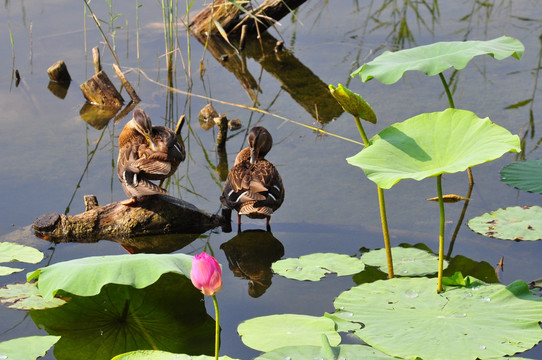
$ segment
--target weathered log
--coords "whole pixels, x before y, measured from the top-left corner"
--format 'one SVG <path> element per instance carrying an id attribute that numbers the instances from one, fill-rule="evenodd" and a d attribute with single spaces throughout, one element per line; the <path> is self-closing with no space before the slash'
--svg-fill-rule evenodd
<path id="1" fill-rule="evenodd" d="M 58 82 L 69 82 L 71 81 L 71 77 L 67 69 L 67 67 L 63 60 L 58 60 L 55 64 L 48 68 L 47 72 L 49 76 L 50 80 Z"/>
<path id="2" fill-rule="evenodd" d="M 197 37 L 201 37 L 207 34 L 216 35 L 219 31 L 214 22 L 217 21 L 225 31 L 231 34 L 240 34 L 242 30 L 242 25 L 247 25 L 246 31 L 251 32 L 257 27 L 260 34 L 306 1 L 307 0 L 266 0 L 260 5 L 254 9 L 250 9 L 250 2 L 239 3 L 245 8 L 245 12 L 227 0 L 215 0 L 193 18 L 190 24 L 190 31 Z"/>
<path id="3" fill-rule="evenodd" d="M 200 234 L 221 225 L 223 218 L 219 215 L 209 215 L 189 203 L 167 195 L 153 195 L 144 198 L 134 206 L 127 206 L 117 202 L 101 206 L 95 205 L 85 212 L 75 215 L 67 215 L 52 213 L 42 215 L 33 222 L 34 235 L 47 240 L 57 242 L 93 242 L 104 239 L 122 242 L 131 237 L 170 234 Z"/>
<path id="4" fill-rule="evenodd" d="M 90 102 L 95 104 L 120 108 L 124 102 L 124 100 L 111 82 L 106 73 L 103 70 L 93 76 L 84 83 L 80 85 L 80 87 L 86 99 Z"/>

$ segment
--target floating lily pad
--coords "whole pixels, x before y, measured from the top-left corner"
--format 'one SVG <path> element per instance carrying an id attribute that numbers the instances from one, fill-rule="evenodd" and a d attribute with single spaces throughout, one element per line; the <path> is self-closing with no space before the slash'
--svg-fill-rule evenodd
<path id="1" fill-rule="evenodd" d="M 0 242 L 0 263 L 7 262 L 14 262 L 37 263 L 41 261 L 44 257 L 43 253 L 38 250 L 31 247 L 26 246 L 15 243 L 7 242 Z M 0 266 L 0 276 L 10 275 L 10 274 L 24 270 L 25 269 L 20 268 L 16 268 L 4 266 Z"/>
<path id="2" fill-rule="evenodd" d="M 57 263 L 37 270 L 27 276 L 28 281 L 38 279 L 38 288 L 42 296 L 47 300 L 52 299 L 56 292 L 61 289 L 72 294 L 83 296 L 90 296 L 98 294 L 103 286 L 107 284 L 119 284 L 132 286 L 136 288 L 142 288 L 154 283 L 162 274 L 170 272 L 180 274 L 189 277 L 192 264 L 192 257 L 184 254 L 129 254 L 123 255 L 89 257 Z"/>
<path id="3" fill-rule="evenodd" d="M 448 109 L 442 112 L 425 113 L 388 127 L 375 136 L 370 141 L 370 145 L 354 156 L 346 159 L 350 164 L 362 168 L 367 177 L 384 189 L 388 189 L 401 180 L 409 178 L 419 180 L 444 173 L 453 173 L 463 171 L 470 167 L 499 158 L 508 151 L 520 152 L 520 141 L 518 135 L 513 135 L 506 129 L 491 122 L 489 118 L 480 119 L 473 112 L 457 109 Z"/>
<path id="4" fill-rule="evenodd" d="M 40 294 L 35 283 L 30 283 L 17 284 L 9 284 L 4 288 L 0 289 L 0 303 L 12 303 L 7 307 L 11 308 L 28 310 L 35 309 L 34 310 L 58 307 L 64 304 L 64 300 L 57 298 L 53 298 L 50 300 L 45 300 Z"/>
<path id="5" fill-rule="evenodd" d="M 438 268 L 438 257 L 429 253 L 426 251 L 414 248 L 391 247 L 393 262 L 393 266 L 395 275 L 400 276 L 421 276 L 436 273 Z M 382 272 L 387 272 L 387 261 L 385 249 L 379 249 L 368 252 L 362 255 L 361 260 L 367 265 L 378 267 Z M 443 267 L 446 268 L 449 262 L 445 261 Z"/>
<path id="6" fill-rule="evenodd" d="M 289 314 L 283 314 L 281 315 L 275 315 L 259 317 L 247 320 L 239 325 L 237 330 L 241 337 L 243 343 L 247 346 L 260 351 L 270 351 L 281 347 L 288 346 L 310 345 L 317 346 L 321 346 L 321 335 L 325 334 L 333 347 L 340 343 L 341 339 L 340 335 L 335 330 L 335 325 L 334 321 L 328 318 L 303 315 Z"/>
<path id="7" fill-rule="evenodd" d="M 516 162 L 506 166 L 501 171 L 501 180 L 507 184 L 518 189 L 535 193 L 542 193 L 542 159 L 536 160 L 529 160 L 521 162 Z"/>
<path id="8" fill-rule="evenodd" d="M 156 350 L 140 350 L 114 356 L 111 360 L 213 360 L 216 358 L 213 356 L 202 355 L 196 356 L 192 356 L 184 354 L 176 354 L 168 352 Z M 222 360 L 237 360 L 226 356 L 221 356 L 217 359 Z"/>
<path id="9" fill-rule="evenodd" d="M 503 36 L 492 40 L 484 41 L 469 41 L 439 42 L 428 45 L 393 52 L 387 51 L 383 53 L 370 62 L 365 64 L 353 72 L 351 76 L 359 75 L 364 83 L 374 77 L 384 84 L 391 84 L 398 81 L 406 71 L 415 70 L 420 71 L 430 76 L 436 75 L 451 67 L 461 71 L 473 57 L 480 55 L 489 55 L 498 60 L 512 56 L 517 59 L 521 59 L 524 51 L 524 45 L 518 40 L 508 36 Z"/>
<path id="10" fill-rule="evenodd" d="M 337 316 L 350 321 L 363 323 L 364 327 L 354 333 L 368 344 L 392 356 L 412 359 L 419 357 L 426 359 L 437 359 L 439 353 L 442 359 L 468 359 L 501 357 L 530 349 L 542 339 L 542 330 L 538 324 L 542 319 L 542 299 L 531 294 L 526 283 L 517 281 L 507 286 L 496 284 L 489 285 L 472 278 L 467 279 L 469 286 L 448 288 L 445 293 L 437 294 L 435 290 L 437 279 L 417 278 L 396 278 L 357 286 L 339 295 L 334 302 Z"/>
<path id="11" fill-rule="evenodd" d="M 355 274 L 363 270 L 365 266 L 359 259 L 348 255 L 332 253 L 316 253 L 305 255 L 298 258 L 291 258 L 280 260 L 272 264 L 272 270 L 276 273 L 280 275 L 291 279 L 317 281 L 324 277 L 328 273 L 335 272 L 338 276 L 342 276 Z"/>
<path id="12" fill-rule="evenodd" d="M 473 231 L 486 236 L 506 240 L 538 240 L 542 239 L 542 207 L 536 206 L 517 206 L 498 210 L 469 220 L 468 225 Z"/>
<path id="13" fill-rule="evenodd" d="M 22 268 L 17 268 L 2 266 L 0 266 L 0 276 L 4 276 L 8 275 L 18 272 L 25 270 Z"/>
<path id="14" fill-rule="evenodd" d="M 0 342 L 0 359 L 7 359 L 32 360 L 44 356 L 46 353 L 60 338 L 59 336 L 30 336 L 9 340 L 4 342 Z"/>
<path id="15" fill-rule="evenodd" d="M 8 262 L 15 261 L 29 263 L 37 263 L 41 261 L 44 256 L 42 252 L 34 248 L 14 243 L 6 242 L 0 242 L 0 262 Z"/>
<path id="16" fill-rule="evenodd" d="M 319 346 L 287 346 L 276 349 L 256 357 L 255 360 L 286 360 L 284 359 L 295 360 L 318 359 L 324 360 L 347 359 L 360 359 L 385 360 L 394 359 L 394 358 L 368 346 L 362 345 L 356 345 L 346 344 L 335 347 L 329 349 L 325 349 Z M 326 350 L 332 352 L 326 357 Z"/>

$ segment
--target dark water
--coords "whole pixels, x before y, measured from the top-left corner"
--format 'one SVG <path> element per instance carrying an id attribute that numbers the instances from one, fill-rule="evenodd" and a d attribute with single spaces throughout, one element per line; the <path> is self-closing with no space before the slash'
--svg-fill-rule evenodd
<path id="1" fill-rule="evenodd" d="M 508 206 L 540 204 L 540 195 L 517 191 L 498 181 L 500 169 L 517 158 L 536 159 L 541 157 L 537 132 L 541 111 L 537 83 L 541 57 L 542 10 L 535 1 L 499 1 L 480 4 L 470 1 L 438 2 L 438 12 L 431 13 L 420 1 L 418 18 L 406 1 L 334 2 L 309 0 L 293 17 L 284 18 L 270 35 L 283 41 L 289 57 L 288 67 L 282 68 L 267 57 L 247 55 L 246 67 L 260 90 L 246 91 L 232 72 L 203 50 L 201 45 L 180 26 L 174 86 L 184 93 L 171 93 L 166 90 L 167 77 L 161 8 L 154 2 L 144 2 L 137 19 L 135 2 L 115 2 L 111 10 L 105 1 L 94 1 L 91 5 L 109 35 L 114 32 L 116 51 L 123 70 L 134 69 L 126 75 L 142 99 L 142 106 L 156 124 L 172 124 L 185 112 L 188 120 L 183 132 L 190 158 L 180 166 L 168 191 L 210 213 L 219 211 L 220 179 L 214 168 L 220 161 L 215 147 L 216 129 L 204 130 L 198 122 L 198 112 L 208 101 L 200 96 L 212 97 L 216 111 L 241 120 L 243 127 L 227 143 L 229 166 L 244 145 L 245 130 L 259 123 L 272 133 L 276 144 L 267 158 L 278 167 L 286 187 L 286 201 L 272 219 L 273 236 L 284 246 L 284 257 L 294 257 L 315 252 L 334 252 L 356 255 L 362 247 L 370 249 L 383 247 L 375 186 L 356 168 L 349 166 L 344 159 L 360 151 L 360 145 L 331 136 L 323 136 L 294 122 L 310 125 L 359 142 L 354 122 L 346 113 L 327 123 L 316 122 L 310 96 L 324 85 L 342 83 L 364 96 L 378 115 L 378 125 L 365 126 L 369 137 L 390 124 L 424 112 L 438 111 L 448 107 L 438 78 L 409 73 L 394 86 L 348 78 L 351 71 L 384 50 L 427 44 L 438 41 L 493 39 L 506 34 L 520 39 L 526 48 L 523 59 L 495 60 L 489 56 L 477 57 L 455 76 L 455 105 L 487 117 L 525 139 L 525 152 L 520 155 L 507 154 L 500 159 L 474 168 L 475 184 L 465 219 Z M 126 253 L 116 242 L 102 241 L 91 244 L 65 243 L 54 245 L 34 237 L 28 227 L 36 217 L 48 212 L 76 214 L 84 211 L 83 194 L 95 194 L 102 205 L 125 197 L 116 176 L 117 137 L 127 119 L 97 130 L 79 116 L 85 100 L 77 87 L 93 74 L 91 47 L 100 46 L 105 70 L 113 79 L 112 58 L 82 2 L 62 1 L 36 2 L 5 2 L 0 12 L 0 43 L 2 50 L 0 80 L 0 170 L 0 240 L 33 245 L 46 253 L 46 259 L 28 270 L 51 263 L 88 256 Z M 215 231 L 205 235 L 178 251 L 190 254 L 211 250 L 224 267 L 224 287 L 218 296 L 221 309 L 222 341 L 221 354 L 246 359 L 259 354 L 243 345 L 236 332 L 237 324 L 252 317 L 280 313 L 318 315 L 333 311 L 333 298 L 354 284 L 352 278 L 329 276 L 319 283 L 302 283 L 273 276 L 271 285 L 258 297 L 249 296 L 249 282 L 228 270 L 226 253 L 220 248 L 237 234 Z M 404 180 L 385 193 L 393 245 L 422 243 L 437 251 L 438 234 L 437 204 L 423 200 L 437 195 L 434 178 L 419 182 Z M 542 254 L 539 242 L 509 242 L 476 235 L 463 223 L 452 253 L 495 265 L 503 255 L 506 267 L 501 279 L 505 285 L 519 278 L 528 282 L 542 276 L 538 260 Z M 42 333 L 25 313 L 0 307 L 0 341 Z M 65 60 L 73 80 L 63 100 L 48 90 L 47 68 L 58 60 Z M 468 184 L 466 174 L 444 175 L 444 193 L 466 194 Z M 448 204 L 447 209 L 447 242 L 455 226 L 463 204 Z M 257 95 L 257 107 L 290 120 L 250 111 L 227 103 L 252 106 Z M 264 229 L 264 222 L 246 219 L 243 229 Z M 0 278 L 0 285 L 24 280 L 24 273 Z M 403 15 L 411 32 L 409 36 L 398 35 Z M 505 107 L 533 98 L 529 104 L 513 110 Z M 533 349 L 525 357 L 542 358 L 541 349 Z M 22 78 L 17 87 L 12 73 L 17 69 Z M 201 58 L 207 71 L 201 77 L 198 70 Z M 137 55 L 137 36 L 139 32 L 139 59 Z M 207 302 L 207 308 L 212 315 L 212 304 Z M 305 89 L 303 94 L 291 89 Z"/>

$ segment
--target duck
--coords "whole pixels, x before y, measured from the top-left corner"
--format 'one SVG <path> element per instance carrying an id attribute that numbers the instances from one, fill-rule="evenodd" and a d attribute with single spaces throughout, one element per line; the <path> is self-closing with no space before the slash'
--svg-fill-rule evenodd
<path id="1" fill-rule="evenodd" d="M 134 110 L 132 119 L 126 123 L 118 138 L 119 152 L 117 163 L 117 174 L 124 191 L 129 199 L 120 202 L 125 205 L 134 205 L 147 196 L 158 194 L 167 194 L 167 190 L 162 188 L 163 182 L 175 172 L 186 156 L 185 150 L 179 141 L 175 132 L 164 126 L 153 126 L 150 117 L 140 108 Z M 159 185 L 155 184 L 151 180 L 159 180 Z"/>
<path id="2" fill-rule="evenodd" d="M 238 211 L 238 230 L 241 230 L 241 216 L 244 215 L 250 218 L 266 219 L 266 226 L 269 231 L 271 215 L 283 204 L 285 193 L 282 178 L 274 165 L 264 158 L 272 148 L 273 142 L 272 137 L 268 130 L 260 126 L 255 126 L 248 132 L 248 147 L 244 148 L 237 154 L 234 165 L 229 172 L 220 197 L 221 203 L 228 209 Z"/>

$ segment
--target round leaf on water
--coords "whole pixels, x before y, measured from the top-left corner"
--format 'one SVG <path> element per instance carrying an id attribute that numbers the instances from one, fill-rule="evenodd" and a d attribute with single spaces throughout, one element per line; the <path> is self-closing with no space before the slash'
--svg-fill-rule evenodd
<path id="1" fill-rule="evenodd" d="M 542 330 L 538 324 L 542 319 L 542 299 L 531 294 L 526 283 L 518 281 L 506 286 L 496 284 L 488 285 L 472 278 L 468 287 L 453 287 L 438 295 L 435 290 L 437 279 L 417 278 L 397 278 L 357 286 L 339 295 L 334 302 L 338 317 L 365 324 L 364 328 L 354 333 L 368 344 L 390 355 L 403 358 L 446 359 L 469 359 L 498 357 L 528 350 L 542 340 Z"/>
<path id="2" fill-rule="evenodd" d="M 518 40 L 508 36 L 503 36 L 492 40 L 484 41 L 468 41 L 440 42 L 394 52 L 387 51 L 353 72 L 351 76 L 359 75 L 364 83 L 374 77 L 385 84 L 392 84 L 398 81 L 406 71 L 413 70 L 420 71 L 430 76 L 436 75 L 451 67 L 461 71 L 473 57 L 480 55 L 489 55 L 498 60 L 512 56 L 520 60 L 524 51 L 524 45 Z"/>
<path id="3" fill-rule="evenodd" d="M 438 269 L 438 257 L 431 254 L 426 251 L 414 248 L 391 247 L 394 272 L 396 276 L 419 276 L 436 273 Z M 378 267 L 380 270 L 387 273 L 387 262 L 385 249 L 379 249 L 368 252 L 362 255 L 361 260 L 367 265 Z M 444 261 L 444 269 L 448 265 L 447 261 Z"/>
<path id="4" fill-rule="evenodd" d="M 174 353 L 156 350 L 137 350 L 139 351 L 128 352 L 128 353 L 117 355 L 110 360 L 213 360 L 216 358 L 213 356 L 202 355 L 196 356 L 192 356 L 184 354 L 174 354 Z M 218 360 L 236 360 L 227 356 L 220 356 Z"/>
<path id="5" fill-rule="evenodd" d="M 318 281 L 328 273 L 335 272 L 339 276 L 352 275 L 364 270 L 364 265 L 359 259 L 348 255 L 332 253 L 315 253 L 313 254 L 305 255 L 298 258 L 291 258 L 280 260 L 272 264 L 272 270 L 279 275 L 292 279 L 299 280 L 303 280 Z"/>
<path id="6" fill-rule="evenodd" d="M 542 159 L 536 160 L 529 160 L 521 162 L 516 162 L 506 166 L 501 171 L 501 180 L 507 184 L 518 189 L 535 193 L 542 193 Z"/>
<path id="7" fill-rule="evenodd" d="M 341 339 L 340 335 L 335 330 L 335 324 L 333 320 L 326 318 L 292 314 L 281 314 L 254 318 L 247 320 L 239 325 L 237 330 L 240 335 L 242 340 L 245 345 L 259 351 L 270 351 L 285 346 L 290 346 L 309 345 L 320 346 L 322 342 L 321 335 L 325 334 L 333 347 L 340 343 Z"/>
<path id="8" fill-rule="evenodd" d="M 4 242 L 0 242 L 0 263 L 5 262 L 10 262 L 15 261 L 29 263 L 37 263 L 41 261 L 44 256 L 42 252 L 34 248 L 27 246 L 21 245 L 16 243 Z"/>
<path id="9" fill-rule="evenodd" d="M 39 269 L 28 275 L 27 280 L 38 279 L 38 288 L 42 296 L 47 300 L 51 299 L 57 291 L 61 289 L 76 295 L 85 296 L 97 295 L 105 284 L 119 284 L 132 286 L 136 288 L 142 288 L 154 283 L 162 274 L 170 272 L 180 274 L 189 277 L 192 264 L 192 257 L 184 254 L 128 254 L 124 255 L 88 257 L 58 263 Z"/>
<path id="10" fill-rule="evenodd" d="M 25 270 L 22 268 L 15 268 L 3 266 L 0 266 L 0 276 L 4 276 L 8 275 L 18 272 Z"/>
<path id="11" fill-rule="evenodd" d="M 48 350 L 60 339 L 60 336 L 31 336 L 27 337 L 18 338 L 2 342 L 0 342 L 0 359 L 36 359 L 45 355 Z"/>
<path id="12" fill-rule="evenodd" d="M 517 206 L 498 210 L 469 220 L 468 225 L 470 229 L 480 234 L 490 237 L 506 240 L 538 240 L 542 239 L 542 207 L 536 206 Z"/>
<path id="13" fill-rule="evenodd" d="M 489 118 L 480 119 L 473 112 L 457 109 L 448 109 L 442 112 L 424 113 L 388 127 L 372 138 L 369 145 L 355 156 L 345 159 L 352 165 L 362 168 L 367 177 L 384 189 L 388 189 L 401 180 L 409 178 L 419 180 L 445 173 L 453 173 L 463 171 L 470 167 L 496 159 L 509 151 L 520 152 L 520 141 L 518 135 L 513 135 L 506 129 L 491 122 Z"/>
<path id="14" fill-rule="evenodd" d="M 334 357 L 322 357 L 322 348 L 318 346 L 290 346 L 279 348 L 258 356 L 255 360 L 283 360 L 287 359 L 294 360 L 319 359 L 325 360 L 338 359 L 360 359 L 383 360 L 389 360 L 394 358 L 368 346 L 362 345 L 357 345 L 345 344 L 335 348 L 336 352 Z"/>
<path id="15" fill-rule="evenodd" d="M 27 283 L 15 284 L 9 284 L 4 288 L 0 289 L 0 303 L 12 303 L 7 307 L 11 308 L 28 310 L 35 309 L 42 309 L 58 307 L 64 304 L 64 300 L 57 298 L 53 298 L 47 301 L 40 295 L 35 282 L 31 283 L 25 282 Z"/>

